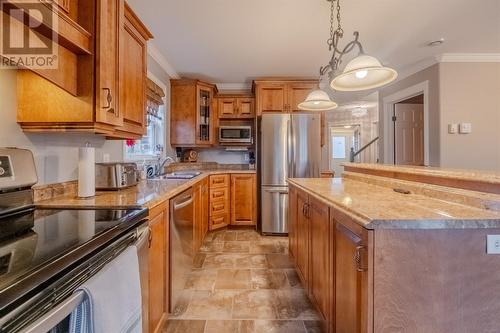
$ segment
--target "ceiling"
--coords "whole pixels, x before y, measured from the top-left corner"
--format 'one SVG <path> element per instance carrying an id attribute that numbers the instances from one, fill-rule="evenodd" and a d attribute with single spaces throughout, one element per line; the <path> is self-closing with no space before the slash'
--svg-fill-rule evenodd
<path id="1" fill-rule="evenodd" d="M 254 77 L 271 76 L 317 76 L 319 67 L 327 63 L 331 55 L 326 45 L 326 40 L 329 36 L 329 3 L 324 0 L 135 0 L 126 0 L 155 35 L 154 44 L 180 76 L 201 78 L 220 83 L 249 83 Z M 341 0 L 342 10 L 342 24 L 345 32 L 343 45 L 351 37 L 354 30 L 359 30 L 360 38 L 366 53 L 377 57 L 385 64 L 402 72 L 440 53 L 500 53 L 500 0 Z M 444 37 L 445 42 L 442 46 L 430 47 L 426 43 Z"/>

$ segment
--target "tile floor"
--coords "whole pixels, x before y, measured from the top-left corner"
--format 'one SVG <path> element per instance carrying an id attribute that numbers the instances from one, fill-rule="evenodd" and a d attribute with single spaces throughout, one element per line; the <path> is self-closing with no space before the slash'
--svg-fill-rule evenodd
<path id="1" fill-rule="evenodd" d="M 320 317 L 308 299 L 288 256 L 288 239 L 283 237 L 264 237 L 250 229 L 223 229 L 208 234 L 200 251 L 195 258 L 192 270 L 187 280 L 184 292 L 175 306 L 164 328 L 164 333 L 282 333 L 322 333 Z"/>

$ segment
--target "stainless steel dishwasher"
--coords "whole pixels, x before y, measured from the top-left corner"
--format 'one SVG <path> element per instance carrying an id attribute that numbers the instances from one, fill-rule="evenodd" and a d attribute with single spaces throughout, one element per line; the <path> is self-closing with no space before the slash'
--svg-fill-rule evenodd
<path id="1" fill-rule="evenodd" d="M 185 285 L 187 275 L 192 267 L 194 254 L 193 247 L 193 221 L 194 213 L 192 189 L 188 189 L 170 200 L 170 271 L 170 312 L 174 309 L 178 299 Z"/>

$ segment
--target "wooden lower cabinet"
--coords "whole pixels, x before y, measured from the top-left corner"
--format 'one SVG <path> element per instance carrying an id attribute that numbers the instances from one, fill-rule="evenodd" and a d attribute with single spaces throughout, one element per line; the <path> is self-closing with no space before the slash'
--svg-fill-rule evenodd
<path id="1" fill-rule="evenodd" d="M 297 191 L 297 213 L 296 211 L 297 239 L 296 264 L 297 272 L 305 288 L 308 289 L 309 267 L 309 221 L 307 217 L 308 201 L 308 196 L 305 192 Z"/>
<path id="2" fill-rule="evenodd" d="M 194 211 L 193 232 L 193 247 L 194 253 L 198 252 L 198 251 L 202 244 L 205 236 L 208 230 L 209 221 L 208 220 L 209 216 L 208 207 L 208 179 L 205 178 L 193 186 L 193 200 L 194 202 L 193 207 Z"/>
<path id="3" fill-rule="evenodd" d="M 325 319 L 330 318 L 331 294 L 330 296 L 331 284 L 330 266 L 332 262 L 332 251 L 331 247 L 332 239 L 330 234 L 329 207 L 321 202 L 313 198 L 309 198 L 308 212 L 310 241 L 309 250 L 309 295 Z"/>
<path id="4" fill-rule="evenodd" d="M 161 332 L 162 328 L 167 316 L 168 308 L 169 272 L 168 257 L 168 241 L 169 237 L 168 218 L 169 213 L 168 206 L 168 200 L 150 209 L 149 218 L 150 237 L 149 250 L 149 333 Z"/>
<path id="5" fill-rule="evenodd" d="M 334 279 L 335 293 L 334 315 L 333 320 L 335 323 L 335 332 L 366 332 L 371 331 L 372 327 L 369 323 L 369 309 L 368 298 L 370 263 L 368 259 L 371 252 L 368 245 L 368 230 L 365 229 L 355 224 L 346 216 L 338 212 L 332 211 L 332 222 L 334 226 L 335 247 L 333 252 L 335 257 Z"/>
<path id="6" fill-rule="evenodd" d="M 290 187 L 289 190 L 289 214 L 288 212 L 289 230 L 288 234 L 289 240 L 289 254 L 293 259 L 295 263 L 297 255 L 297 237 L 298 239 L 297 230 L 297 191 L 295 187 Z"/>
<path id="7" fill-rule="evenodd" d="M 209 186 L 209 230 L 215 230 L 224 227 L 230 224 L 230 174 L 221 174 L 219 175 L 210 175 L 208 180 Z"/>
<path id="8" fill-rule="evenodd" d="M 256 225 L 256 174 L 231 174 L 231 218 L 231 225 Z"/>
<path id="9" fill-rule="evenodd" d="M 290 250 L 294 259 L 296 270 L 307 292 L 310 299 L 322 316 L 324 321 L 323 331 L 328 332 L 348 333 L 371 332 L 370 327 L 372 320 L 371 309 L 369 301 L 371 265 L 370 256 L 372 252 L 369 246 L 369 231 L 356 224 L 348 217 L 315 197 L 308 194 L 295 186 L 290 186 L 289 208 L 290 234 Z"/>

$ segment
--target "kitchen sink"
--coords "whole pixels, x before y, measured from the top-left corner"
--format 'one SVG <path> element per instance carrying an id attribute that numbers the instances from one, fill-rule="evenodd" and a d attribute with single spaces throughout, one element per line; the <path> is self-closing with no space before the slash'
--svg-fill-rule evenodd
<path id="1" fill-rule="evenodd" d="M 175 172 L 169 173 L 153 178 L 154 179 L 161 179 L 159 180 L 168 179 L 191 179 L 201 174 L 201 172 L 197 171 L 182 171 L 178 172 Z"/>

